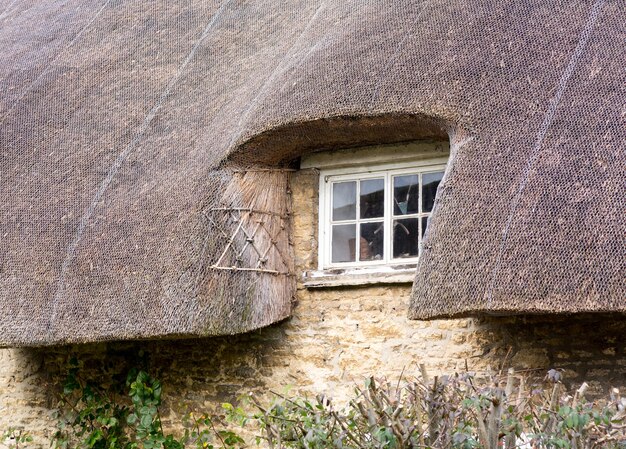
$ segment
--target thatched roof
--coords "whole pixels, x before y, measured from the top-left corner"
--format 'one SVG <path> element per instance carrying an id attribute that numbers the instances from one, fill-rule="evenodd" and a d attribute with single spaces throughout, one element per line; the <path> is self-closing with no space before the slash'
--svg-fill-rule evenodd
<path id="1" fill-rule="evenodd" d="M 468 110 L 474 123 L 467 132 L 452 136 L 452 162 L 438 193 L 438 204 L 428 230 L 413 289 L 410 316 L 414 318 L 452 317 L 480 314 L 606 312 L 626 312 L 626 123 L 624 119 L 626 77 L 623 14 L 616 1 L 565 2 L 559 7 L 539 1 L 534 8 L 523 2 L 502 10 L 506 16 L 488 18 L 470 39 L 480 42 L 479 54 L 470 59 L 461 73 L 475 73 L 485 90 L 476 92 L 474 82 L 469 89 Z M 450 52 L 458 54 L 456 42 Z"/>
<path id="2" fill-rule="evenodd" d="M 397 1 L 387 3 L 347 1 L 150 1 L 85 0 L 64 2 L 0 0 L 0 315 L 0 345 L 33 345 L 113 339 L 229 334 L 251 330 L 288 317 L 294 290 L 293 263 L 289 241 L 288 171 L 237 172 L 244 167 L 281 167 L 307 151 L 339 146 L 398 141 L 437 136 L 448 130 L 458 147 L 444 183 L 416 283 L 411 314 L 422 317 L 487 310 L 624 310 L 624 164 L 623 89 L 621 20 L 618 0 L 572 3 Z"/>

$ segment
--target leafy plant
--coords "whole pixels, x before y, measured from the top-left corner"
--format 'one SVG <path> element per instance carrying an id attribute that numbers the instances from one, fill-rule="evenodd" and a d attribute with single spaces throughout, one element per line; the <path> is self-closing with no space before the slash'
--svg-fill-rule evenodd
<path id="1" fill-rule="evenodd" d="M 330 398 L 321 395 L 314 398 L 286 396 L 274 393 L 274 400 L 269 404 L 253 395 L 248 395 L 249 401 L 245 407 L 221 404 L 228 423 L 221 417 L 190 411 L 183 416 L 178 435 L 165 433 L 160 413 L 163 391 L 161 383 L 144 371 L 133 368 L 122 382 L 95 383 L 82 378 L 79 361 L 73 360 L 59 396 L 58 429 L 52 444 L 55 449 L 238 449 L 246 444 L 240 435 L 232 431 L 233 423 L 251 427 L 257 435 L 256 442 L 271 449 L 597 449 L 626 449 L 626 399 L 614 388 L 607 399 L 593 402 L 586 399 L 586 383 L 570 395 L 566 390 L 557 371 L 551 369 L 543 383 L 529 385 L 529 380 L 512 372 L 487 378 L 478 378 L 470 372 L 430 378 L 423 367 L 418 377 L 393 383 L 383 378 L 368 378 L 345 406 L 337 407 Z M 12 428 L 3 433 L 3 441 L 9 439 L 10 449 L 24 448 L 32 439 L 25 431 Z"/>
<path id="2" fill-rule="evenodd" d="M 205 449 L 236 449 L 244 444 L 244 440 L 232 432 L 216 428 L 213 418 L 206 414 L 195 416 L 192 411 L 183 418 L 184 435 L 180 437 L 164 432 L 160 412 L 162 401 L 162 384 L 144 371 L 133 369 L 128 373 L 124 387 L 114 384 L 106 388 L 83 379 L 80 375 L 79 362 L 71 359 L 69 372 L 59 398 L 58 429 L 53 441 L 53 446 L 57 449 L 182 449 L 190 448 Z"/>
<path id="3" fill-rule="evenodd" d="M 251 398 L 259 412 L 255 416 L 262 430 L 262 437 L 271 449 L 293 448 L 298 449 L 404 449 L 421 448 L 444 449 L 557 449 L 591 449 L 595 448 L 626 449 L 626 402 L 615 389 L 609 400 L 602 403 L 589 402 L 584 399 L 585 385 L 572 396 L 567 394 L 559 379 L 549 378 L 546 387 L 526 389 L 524 378 L 517 376 L 511 371 L 508 375 L 480 381 L 468 373 L 429 379 L 424 370 L 420 378 L 395 384 L 383 379 L 369 378 L 363 388 L 357 388 L 354 399 L 344 408 L 338 410 L 328 398 L 321 396 L 311 401 L 305 398 L 289 398 L 279 395 L 273 405 L 266 407 L 257 399 Z"/>
<path id="4" fill-rule="evenodd" d="M 8 441 L 7 449 L 19 449 L 24 447 L 28 443 L 32 442 L 32 436 L 26 432 L 22 429 L 13 427 L 9 427 L 6 431 L 3 432 L 0 442 L 4 443 Z"/>

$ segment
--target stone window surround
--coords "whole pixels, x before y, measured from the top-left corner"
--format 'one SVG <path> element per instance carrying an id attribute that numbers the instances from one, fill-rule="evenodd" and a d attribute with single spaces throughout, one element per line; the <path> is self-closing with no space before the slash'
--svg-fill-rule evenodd
<path id="1" fill-rule="evenodd" d="M 445 166 L 447 162 L 449 153 L 449 143 L 445 141 L 417 141 L 402 144 L 384 145 L 328 151 L 320 151 L 303 157 L 300 162 L 300 169 L 316 169 L 324 173 L 342 173 L 372 165 L 381 166 L 387 164 L 391 167 L 424 163 L 431 165 Z M 408 284 L 413 282 L 415 274 L 416 263 L 354 267 L 342 267 L 324 268 L 322 259 L 318 258 L 319 262 L 318 269 L 304 272 L 302 276 L 303 285 L 307 288 L 342 287 L 371 285 L 376 284 Z M 324 224 L 321 219 L 317 229 L 318 235 L 322 234 Z M 322 192 L 324 180 L 320 175 L 320 192 Z"/>

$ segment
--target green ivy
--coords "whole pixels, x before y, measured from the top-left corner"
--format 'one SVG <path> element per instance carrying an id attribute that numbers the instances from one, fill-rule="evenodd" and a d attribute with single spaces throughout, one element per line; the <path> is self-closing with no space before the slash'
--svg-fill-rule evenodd
<path id="1" fill-rule="evenodd" d="M 243 439 L 229 430 L 217 429 L 212 418 L 207 413 L 197 416 L 190 412 L 183 418 L 184 434 L 180 437 L 164 433 L 160 412 L 162 401 L 162 384 L 143 370 L 133 369 L 128 373 L 125 384 L 125 388 L 105 387 L 83 379 L 80 375 L 80 367 L 76 358 L 69 362 L 70 368 L 59 398 L 57 417 L 58 423 L 52 446 L 57 449 L 236 449 L 246 444 Z"/>
<path id="2" fill-rule="evenodd" d="M 2 433 L 2 437 L 0 440 L 0 442 L 7 442 L 8 439 L 7 449 L 19 449 L 25 447 L 26 443 L 29 443 L 33 441 L 32 436 L 30 435 L 22 429 L 17 428 L 13 427 L 9 427 L 7 430 Z"/>
<path id="3" fill-rule="evenodd" d="M 512 373 L 487 379 L 478 379 L 470 373 L 430 378 L 423 370 L 418 378 L 391 383 L 384 379 L 369 378 L 345 406 L 337 407 L 329 397 L 288 397 L 274 393 L 274 401 L 268 404 L 250 394 L 246 404 L 237 407 L 228 403 L 222 404 L 223 417 L 191 412 L 184 415 L 177 435 L 165 433 L 160 413 L 163 391 L 161 383 L 143 370 L 133 368 L 122 382 L 99 383 L 84 379 L 79 361 L 71 359 L 67 376 L 60 389 L 57 415 L 58 427 L 51 445 L 54 449 L 235 449 L 246 447 L 244 439 L 232 430 L 236 425 L 251 426 L 256 434 L 256 443 L 272 449 L 606 449 L 626 449 L 626 400 L 614 389 L 607 400 L 591 402 L 585 399 L 586 384 L 570 394 L 552 369 L 544 383 L 527 387 L 528 381 Z M 8 441 L 9 449 L 26 449 L 32 438 L 24 429 L 10 428 L 2 434 L 0 443 Z"/>

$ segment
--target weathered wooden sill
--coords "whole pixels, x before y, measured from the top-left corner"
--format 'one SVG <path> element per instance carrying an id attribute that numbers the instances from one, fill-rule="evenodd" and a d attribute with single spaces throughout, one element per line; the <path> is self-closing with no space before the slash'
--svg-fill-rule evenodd
<path id="1" fill-rule="evenodd" d="M 308 271 L 303 274 L 303 285 L 307 288 L 322 288 L 352 286 L 358 286 L 380 284 L 409 284 L 413 282 L 415 275 L 415 265 L 410 266 L 402 265 L 404 266 L 389 267 L 338 269 L 334 269 L 314 271 Z"/>

